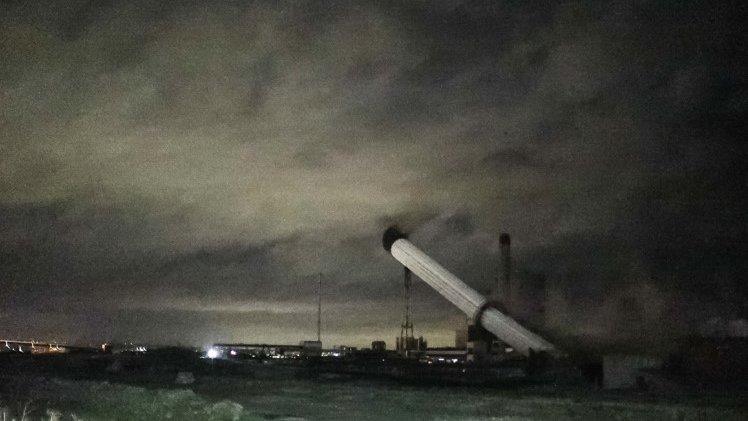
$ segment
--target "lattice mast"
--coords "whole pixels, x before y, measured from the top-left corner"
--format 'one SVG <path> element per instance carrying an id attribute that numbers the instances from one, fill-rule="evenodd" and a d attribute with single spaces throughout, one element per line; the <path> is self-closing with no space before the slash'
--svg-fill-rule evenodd
<path id="1" fill-rule="evenodd" d="M 321 274 L 318 277 L 318 301 L 317 324 L 317 341 L 321 343 L 321 318 L 322 296 L 322 279 Z"/>
<path id="2" fill-rule="evenodd" d="M 405 306 L 404 321 L 401 326 L 400 341 L 402 349 L 407 351 L 408 347 L 414 340 L 414 333 L 411 314 L 411 295 L 410 291 L 411 283 L 411 271 L 406 266 L 404 269 L 404 294 Z"/>

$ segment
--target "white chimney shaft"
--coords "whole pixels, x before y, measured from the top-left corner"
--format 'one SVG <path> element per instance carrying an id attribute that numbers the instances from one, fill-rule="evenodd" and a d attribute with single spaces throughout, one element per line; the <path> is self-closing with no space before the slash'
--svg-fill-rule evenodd
<path id="1" fill-rule="evenodd" d="M 553 345 L 520 325 L 514 320 L 487 303 L 487 299 L 466 284 L 407 240 L 404 235 L 394 228 L 390 228 L 384 235 L 383 242 L 384 248 L 391 252 L 392 256 L 470 317 L 478 322 L 486 329 L 520 353 L 524 355 L 529 355 L 531 350 L 536 352 L 543 351 L 549 352 L 554 350 Z"/>

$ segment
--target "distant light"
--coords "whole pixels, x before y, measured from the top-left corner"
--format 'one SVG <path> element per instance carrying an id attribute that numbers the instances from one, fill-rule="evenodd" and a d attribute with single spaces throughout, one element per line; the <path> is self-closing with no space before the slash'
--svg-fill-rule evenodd
<path id="1" fill-rule="evenodd" d="M 220 352 L 218 349 L 214 348 L 210 348 L 207 352 L 207 357 L 211 359 L 214 359 L 219 357 L 220 356 Z"/>
<path id="2" fill-rule="evenodd" d="M 237 354 L 237 352 L 236 351 L 232 349 L 231 351 L 230 349 L 230 355 L 232 356 L 236 356 Z"/>

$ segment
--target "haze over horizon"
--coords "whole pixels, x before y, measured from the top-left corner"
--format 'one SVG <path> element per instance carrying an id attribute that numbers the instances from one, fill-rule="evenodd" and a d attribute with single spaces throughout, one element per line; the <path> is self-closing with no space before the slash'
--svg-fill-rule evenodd
<path id="1" fill-rule="evenodd" d="M 392 348 L 402 317 L 401 266 L 381 248 L 381 231 L 395 222 L 410 233 L 413 242 L 476 289 L 487 292 L 498 273 L 500 232 L 511 233 L 517 280 L 544 275 L 549 292 L 546 313 L 549 330 L 564 335 L 586 335 L 601 343 L 627 337 L 644 342 L 686 334 L 711 321 L 748 318 L 745 147 L 746 83 L 743 2 L 592 2 L 586 3 L 462 1 L 396 2 L 208 2 L 6 1 L 0 10 L 0 336 L 94 343 L 129 339 L 153 343 L 269 342 L 292 343 L 316 337 L 316 279 L 324 279 L 323 343 L 363 346 L 382 338 Z M 422 282 L 413 281 L 414 331 L 434 345 L 451 345 L 464 316 Z"/>

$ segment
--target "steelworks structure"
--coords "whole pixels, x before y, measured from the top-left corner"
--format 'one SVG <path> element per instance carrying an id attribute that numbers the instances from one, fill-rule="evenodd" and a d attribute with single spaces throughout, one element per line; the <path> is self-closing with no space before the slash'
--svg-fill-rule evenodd
<path id="1" fill-rule="evenodd" d="M 384 232 L 383 239 L 383 247 L 397 260 L 462 311 L 476 323 L 480 325 L 499 339 L 512 347 L 522 355 L 529 356 L 534 353 L 552 353 L 556 351 L 553 345 L 541 337 L 522 326 L 513 319 L 501 312 L 485 298 L 410 242 L 405 234 L 396 227 L 391 227 Z"/>

